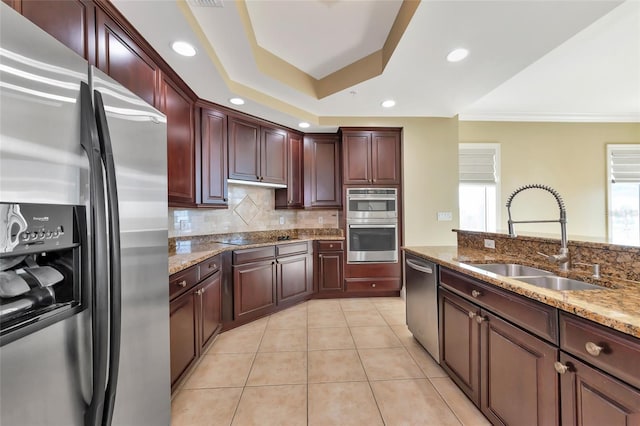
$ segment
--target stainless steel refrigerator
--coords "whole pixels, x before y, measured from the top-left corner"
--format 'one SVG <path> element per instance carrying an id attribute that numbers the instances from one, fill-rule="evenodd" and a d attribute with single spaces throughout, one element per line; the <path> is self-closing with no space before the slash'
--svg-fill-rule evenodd
<path id="1" fill-rule="evenodd" d="M 170 421 L 170 397 L 166 135 L 166 120 L 164 116 L 0 1 L 0 425 L 168 425 Z"/>

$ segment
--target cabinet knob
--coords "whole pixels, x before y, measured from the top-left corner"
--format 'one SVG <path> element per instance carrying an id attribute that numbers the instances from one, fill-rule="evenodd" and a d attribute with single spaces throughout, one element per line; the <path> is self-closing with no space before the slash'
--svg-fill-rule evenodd
<path id="1" fill-rule="evenodd" d="M 258 179 L 262 182 L 263 181 L 263 177 L 262 176 Z"/>
<path id="2" fill-rule="evenodd" d="M 375 288 L 376 287 L 376 283 L 372 283 L 371 286 L 371 287 Z"/>
<path id="3" fill-rule="evenodd" d="M 592 342 L 588 342 L 585 344 L 585 348 L 588 353 L 593 356 L 598 356 L 600 353 L 604 348 L 603 346 L 600 346 Z"/>
<path id="4" fill-rule="evenodd" d="M 556 372 L 560 374 L 564 374 L 568 371 L 569 367 L 567 365 L 563 364 L 560 362 L 556 361 L 555 363 L 554 361 L 554 368 Z"/>
<path id="5" fill-rule="evenodd" d="M 334 248 L 332 247 L 335 245 L 331 244 L 329 246 L 330 248 Z"/>
<path id="6" fill-rule="evenodd" d="M 324 258 L 323 257 L 322 253 L 321 255 L 320 253 L 318 257 L 320 258 L 318 259 L 320 259 Z"/>
<path id="7" fill-rule="evenodd" d="M 469 311 L 468 313 L 468 317 L 471 319 L 475 318 L 478 315 L 474 312 Z"/>
<path id="8" fill-rule="evenodd" d="M 198 289 L 200 290 L 196 291 L 196 294 L 200 296 L 202 296 L 203 292 L 204 293 L 203 289 Z"/>
<path id="9" fill-rule="evenodd" d="M 187 283 L 186 280 L 183 280 L 177 283 L 178 286 L 183 288 L 186 287 Z"/>
<path id="10" fill-rule="evenodd" d="M 212 263 L 208 265 L 208 268 L 211 269 L 217 269 L 217 265 L 214 263 Z"/>
<path id="11" fill-rule="evenodd" d="M 223 201 L 226 202 L 229 200 L 227 198 L 223 198 Z"/>
<path id="12" fill-rule="evenodd" d="M 480 315 L 477 315 L 475 318 L 475 319 L 478 324 L 482 324 L 485 320 L 486 321 L 488 320 L 484 317 Z"/>
<path id="13" fill-rule="evenodd" d="M 475 298 L 477 298 L 483 294 L 479 291 L 474 289 L 473 291 L 472 289 L 471 295 Z"/>

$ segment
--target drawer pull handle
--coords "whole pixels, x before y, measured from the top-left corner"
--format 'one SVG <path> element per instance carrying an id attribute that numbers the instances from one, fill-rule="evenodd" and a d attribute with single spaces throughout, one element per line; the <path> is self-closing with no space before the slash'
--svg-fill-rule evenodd
<path id="1" fill-rule="evenodd" d="M 333 244 L 330 244 L 329 247 L 332 248 L 333 248 Z"/>
<path id="2" fill-rule="evenodd" d="M 187 283 L 186 280 L 183 280 L 177 283 L 178 286 L 183 288 L 186 287 Z"/>
<path id="3" fill-rule="evenodd" d="M 485 321 L 487 321 L 487 318 L 481 317 L 483 316 L 479 315 L 475 317 L 475 319 L 478 324 L 482 324 Z"/>
<path id="4" fill-rule="evenodd" d="M 474 289 L 473 291 L 472 289 L 471 295 L 475 298 L 477 298 L 483 294 L 479 291 Z"/>
<path id="5" fill-rule="evenodd" d="M 212 263 L 208 265 L 208 268 L 211 269 L 217 269 L 217 265 L 214 263 Z"/>
<path id="6" fill-rule="evenodd" d="M 475 318 L 478 315 L 474 312 L 469 311 L 468 313 L 468 317 L 471 319 Z"/>
<path id="7" fill-rule="evenodd" d="M 588 342 L 585 344 L 585 348 L 588 353 L 593 356 L 598 356 L 600 353 L 604 348 L 603 346 L 600 346 L 592 342 Z"/>
<path id="8" fill-rule="evenodd" d="M 370 285 L 374 288 L 377 286 L 375 285 L 377 284 L 373 283 Z"/>
<path id="9" fill-rule="evenodd" d="M 560 362 L 556 361 L 555 363 L 554 361 L 554 367 L 555 371 L 559 374 L 564 374 L 568 371 L 569 367 L 566 365 Z"/>

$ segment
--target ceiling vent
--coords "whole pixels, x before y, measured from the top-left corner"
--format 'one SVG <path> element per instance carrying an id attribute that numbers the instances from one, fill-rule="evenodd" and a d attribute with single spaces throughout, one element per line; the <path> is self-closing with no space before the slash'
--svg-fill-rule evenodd
<path id="1" fill-rule="evenodd" d="M 224 5 L 224 1 L 222 0 L 187 0 L 187 2 L 190 6 L 197 7 L 223 7 Z"/>

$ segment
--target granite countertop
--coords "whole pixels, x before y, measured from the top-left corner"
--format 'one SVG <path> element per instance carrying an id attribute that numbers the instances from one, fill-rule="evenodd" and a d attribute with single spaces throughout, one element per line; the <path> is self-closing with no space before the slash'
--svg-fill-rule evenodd
<path id="1" fill-rule="evenodd" d="M 410 246 L 402 248 L 407 252 L 497 286 L 538 301 L 633 336 L 640 338 L 640 283 L 621 279 L 593 279 L 588 274 L 580 275 L 569 275 L 569 277 L 601 285 L 603 290 L 559 291 L 539 287 L 520 281 L 475 268 L 466 263 L 526 263 L 519 259 L 500 254 L 491 254 L 475 249 L 459 248 L 455 246 Z M 549 270 L 549 266 L 541 264 L 530 265 Z M 557 275 L 568 276 L 565 272 Z"/>
<path id="2" fill-rule="evenodd" d="M 262 242 L 243 244 L 232 244 L 222 243 L 215 241 L 209 241 L 205 238 L 200 237 L 192 239 L 181 239 L 176 242 L 175 248 L 169 250 L 169 275 L 179 272 L 218 254 L 228 251 L 292 243 L 303 241 L 326 240 L 344 240 L 344 236 L 336 235 L 298 234 L 290 240 L 275 241 L 271 240 Z M 214 236 L 209 239 L 215 239 Z"/>

